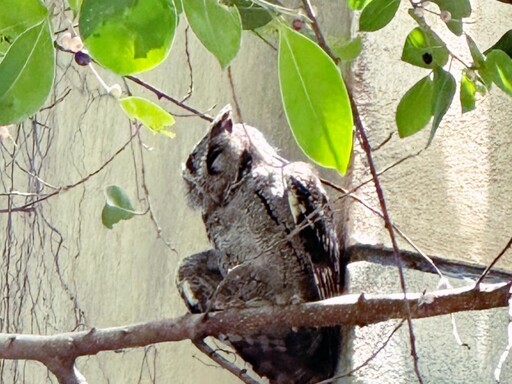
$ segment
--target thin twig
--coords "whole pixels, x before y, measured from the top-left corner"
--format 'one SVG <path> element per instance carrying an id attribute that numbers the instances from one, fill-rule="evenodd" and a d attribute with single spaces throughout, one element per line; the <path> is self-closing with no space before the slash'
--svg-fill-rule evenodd
<path id="1" fill-rule="evenodd" d="M 132 75 L 127 75 L 125 78 L 145 88 L 150 91 L 156 95 L 158 99 L 165 99 L 186 110 L 194 114 L 207 121 L 212 122 L 213 118 L 199 111 L 194 108 L 187 105 L 165 93 L 161 91 L 152 85 Z"/>
<path id="2" fill-rule="evenodd" d="M 494 259 L 491 263 L 485 270 L 477 281 L 475 285 L 477 287 L 482 282 L 485 277 L 493 267 L 506 252 L 512 245 L 512 237 L 511 237 L 506 245 L 498 255 Z"/>

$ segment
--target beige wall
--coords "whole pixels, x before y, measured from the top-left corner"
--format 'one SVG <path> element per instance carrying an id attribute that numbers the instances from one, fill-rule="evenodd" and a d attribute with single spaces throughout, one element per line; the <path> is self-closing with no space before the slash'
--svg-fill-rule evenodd
<path id="1" fill-rule="evenodd" d="M 72 330 L 81 325 L 103 327 L 180 315 L 186 311 L 173 284 L 177 261 L 209 246 L 198 213 L 188 209 L 181 180 L 181 163 L 208 126 L 198 118 L 178 118 L 173 140 L 143 132 L 142 140 L 149 149 L 142 149 L 146 181 L 163 239 L 159 239 L 148 215 L 117 224 L 111 232 L 100 225 L 104 186 L 117 183 L 129 193 L 138 209 L 143 210 L 141 179 L 141 150 L 136 140 L 104 170 L 81 186 L 48 200 L 35 215 L 14 214 L 12 241 L 4 243 L 2 271 L 22 270 L 16 277 L 0 277 L 3 291 L 9 285 L 12 299 L 2 304 L 2 317 L 9 313 L 13 325 L 10 330 L 49 333 Z M 442 126 L 432 146 L 421 155 L 386 173 L 382 179 L 393 220 L 426 251 L 446 257 L 487 263 L 508 240 L 511 178 L 508 173 L 511 100 L 495 92 L 480 103 L 477 112 L 462 117 L 455 108 Z M 37 117 L 49 127 L 38 130 L 42 148 L 50 147 L 39 177 L 57 187 L 77 181 L 103 164 L 129 137 L 129 125 L 112 98 L 105 94 L 88 70 L 73 65 L 69 56 L 61 53 L 55 93 L 57 98 L 69 87 L 73 90 L 52 112 Z M 459 316 L 460 326 L 472 348 L 469 352 L 455 345 L 447 318 L 416 322 L 421 368 L 429 383 L 488 382 L 498 355 L 505 345 L 506 310 Z M 354 68 L 357 97 L 373 144 L 378 144 L 394 129 L 393 114 L 400 96 L 423 72 L 399 62 L 402 42 L 412 25 L 404 12 L 385 30 L 365 37 L 365 53 Z M 234 383 L 238 380 L 214 365 L 185 341 L 143 349 L 102 354 L 79 360 L 80 369 L 91 383 L 147 383 L 155 381 L 161 383 Z M 274 144 L 290 159 L 303 159 L 287 130 L 277 86 L 276 53 L 255 36 L 246 32 L 241 52 L 233 65 L 234 84 L 245 122 L 260 127 Z M 203 111 L 234 102 L 226 74 L 189 32 L 189 49 L 193 71 L 194 95 L 186 102 Z M 411 382 L 407 334 L 403 332 L 372 364 L 353 378 L 358 383 Z M 185 59 L 184 26 L 182 22 L 169 60 L 160 68 L 142 77 L 175 97 L 187 94 L 190 75 Z M 352 291 L 397 291 L 397 270 L 361 263 L 351 266 Z M 476 5 L 474 38 L 485 45 L 507 29 L 512 11 L 506 6 L 485 7 Z M 351 243 L 388 244 L 381 222 L 359 206 L 351 205 L 348 234 Z M 422 134 L 403 141 L 395 137 L 375 155 L 379 169 L 425 146 L 427 134 Z M 375 349 L 390 324 L 380 324 L 354 332 L 354 366 Z M 349 27 L 337 3 L 322 2 L 320 19 L 328 35 L 340 34 Z M 16 376 L 16 382 L 38 383 L 51 381 L 35 363 L 27 363 L 24 376 Z M 437 283 L 432 277 L 413 271 L 408 274 L 411 290 L 433 289 Z M 359 148 L 355 149 L 353 185 L 369 177 Z M 27 190 L 27 175 L 17 170 L 12 189 Z M 373 189 L 367 186 L 358 193 L 374 203 Z M 5 172 L 0 181 L 9 189 L 9 178 Z M 25 133 L 31 141 L 34 134 L 26 124 Z M 183 111 L 169 104 L 170 110 L 179 116 Z M 52 232 L 44 219 L 62 236 L 61 248 L 57 232 Z M 38 223 L 38 231 L 32 231 L 31 219 Z M 17 158 L 29 167 L 23 153 Z M 338 176 L 328 173 L 338 183 L 344 182 Z M 7 363 L 4 378 L 14 365 Z M 109 82 L 120 81 L 106 73 Z M 2 218 L 2 234 L 8 222 Z M 141 90 L 129 84 L 136 94 Z"/>

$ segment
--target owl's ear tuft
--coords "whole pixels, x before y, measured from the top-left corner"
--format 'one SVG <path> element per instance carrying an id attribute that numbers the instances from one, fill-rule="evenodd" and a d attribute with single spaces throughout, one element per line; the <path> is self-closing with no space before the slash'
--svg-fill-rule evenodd
<path id="1" fill-rule="evenodd" d="M 216 117 L 212 124 L 211 133 L 211 138 L 223 132 L 232 133 L 233 126 L 232 111 L 231 105 L 228 104 L 222 109 Z"/>

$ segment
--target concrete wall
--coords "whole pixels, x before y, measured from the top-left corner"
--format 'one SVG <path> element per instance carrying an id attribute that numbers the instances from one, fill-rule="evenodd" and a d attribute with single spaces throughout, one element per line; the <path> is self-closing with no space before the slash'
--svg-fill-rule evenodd
<path id="1" fill-rule="evenodd" d="M 135 139 L 109 166 L 80 186 L 46 201 L 36 212 L 1 216 L 1 233 L 5 233 L 0 281 L 3 292 L 9 292 L 0 307 L 4 331 L 51 333 L 91 327 L 104 327 L 181 315 L 185 310 L 173 283 L 178 260 L 209 246 L 199 214 L 188 209 L 181 180 L 181 163 L 206 130 L 207 123 L 195 117 L 181 117 L 183 110 L 167 105 L 178 116 L 173 140 L 143 132 L 142 145 Z M 511 126 L 508 120 L 511 102 L 497 92 L 481 101 L 477 112 L 462 117 L 455 108 L 443 124 L 431 148 L 385 174 L 382 179 L 393 220 L 426 251 L 450 258 L 487 263 L 508 240 L 511 179 L 508 172 Z M 69 54 L 60 54 L 54 101 L 71 87 L 69 95 L 52 110 L 36 116 L 41 123 L 35 131 L 28 122 L 19 128 L 18 150 L 7 142 L 2 149 L 0 182 L 5 190 L 25 191 L 37 185 L 19 166 L 56 187 L 76 182 L 97 169 L 125 143 L 130 133 L 129 125 L 113 99 L 106 95 L 88 70 L 74 65 Z M 506 310 L 457 316 L 471 351 L 456 347 L 447 318 L 415 322 L 422 370 L 428 383 L 490 382 L 497 354 L 505 347 Z M 379 144 L 394 128 L 393 115 L 401 94 L 424 73 L 399 62 L 402 42 L 412 25 L 403 9 L 400 17 L 380 33 L 365 36 L 365 53 L 354 68 L 357 97 L 373 144 Z M 239 380 L 214 365 L 187 342 L 182 342 L 79 359 L 80 369 L 91 383 L 235 383 Z M 257 37 L 246 32 L 241 51 L 232 68 L 236 93 L 245 121 L 262 129 L 269 139 L 289 159 L 303 159 L 288 130 L 280 102 L 276 70 L 276 53 Z M 213 108 L 212 114 L 234 98 L 226 74 L 188 31 L 190 59 L 193 70 L 193 96 L 186 102 L 203 111 Z M 383 353 L 352 379 L 357 383 L 412 382 L 407 333 L 403 331 Z M 110 232 L 101 225 L 104 186 L 117 183 L 127 191 L 138 209 L 144 210 L 143 176 L 161 232 L 160 239 L 148 214 L 116 225 Z M 185 56 L 184 23 L 181 23 L 169 60 L 162 67 L 141 77 L 177 98 L 187 93 L 190 77 Z M 351 266 L 351 290 L 397 292 L 398 275 L 396 269 L 360 263 Z M 356 204 L 350 206 L 348 237 L 351 243 L 388 244 L 382 222 Z M 475 3 L 478 30 L 472 34 L 479 43 L 490 42 L 507 29 L 511 10 L 505 6 L 485 7 Z M 406 140 L 394 138 L 375 155 L 379 169 L 426 145 L 426 133 Z M 387 323 L 354 331 L 353 356 L 354 367 L 368 356 L 392 325 Z M 5 363 L 2 368 L 3 382 L 54 382 L 37 363 Z M 323 2 L 319 8 L 321 23 L 328 37 L 346 33 L 350 25 L 339 2 Z M 411 290 L 435 289 L 436 279 L 416 271 L 408 274 Z M 356 185 L 369 177 L 360 148 L 356 147 L 352 184 Z M 358 192 L 376 205 L 371 185 Z M 332 173 L 325 173 L 337 183 L 347 182 Z M 17 165 L 7 154 L 16 150 Z M 108 83 L 120 80 L 104 73 Z M 135 94 L 142 90 L 129 84 Z"/>

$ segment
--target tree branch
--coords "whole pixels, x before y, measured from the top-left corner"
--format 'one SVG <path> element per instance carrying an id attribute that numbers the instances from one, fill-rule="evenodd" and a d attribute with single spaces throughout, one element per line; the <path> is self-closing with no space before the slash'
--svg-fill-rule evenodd
<path id="1" fill-rule="evenodd" d="M 342 324 L 363 326 L 392 319 L 406 318 L 409 314 L 404 305 L 404 293 L 390 294 L 367 294 L 362 293 L 341 296 L 317 302 L 281 307 L 264 307 L 252 309 L 234 309 L 211 313 L 206 317 L 201 314 L 188 314 L 177 318 L 154 321 L 126 326 L 67 333 L 46 336 L 21 334 L 0 334 L 0 359 L 21 359 L 41 361 L 58 377 L 60 384 L 84 384 L 85 380 L 73 365 L 78 356 L 94 355 L 102 351 L 141 347 L 156 343 L 188 340 L 200 340 L 206 337 L 235 332 L 243 336 L 262 331 L 269 332 L 286 327 L 319 326 L 323 327 Z M 461 311 L 480 310 L 508 306 L 512 282 L 488 285 L 482 284 L 476 286 L 422 293 L 408 293 L 405 298 L 410 308 L 410 317 L 421 318 L 443 315 Z"/>

